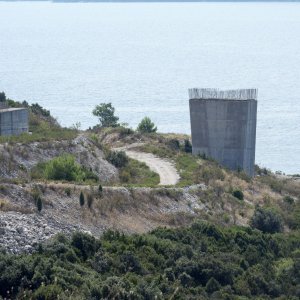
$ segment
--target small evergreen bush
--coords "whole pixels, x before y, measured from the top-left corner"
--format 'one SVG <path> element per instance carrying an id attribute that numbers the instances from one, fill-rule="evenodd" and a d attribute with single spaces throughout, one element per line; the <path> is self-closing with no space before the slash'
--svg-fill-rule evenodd
<path id="1" fill-rule="evenodd" d="M 254 214 L 251 219 L 250 223 L 252 227 L 257 229 L 265 233 L 272 233 L 281 232 L 283 228 L 282 221 L 281 217 L 276 213 L 269 209 L 258 207 L 255 210 Z"/>
<path id="2" fill-rule="evenodd" d="M 180 150 L 180 144 L 178 140 L 176 139 L 171 139 L 168 143 L 169 148 L 171 148 L 171 149 L 176 151 Z"/>
<path id="3" fill-rule="evenodd" d="M 187 153 L 192 153 L 192 145 L 191 143 L 187 138 L 184 142 L 184 151 Z"/>
<path id="4" fill-rule="evenodd" d="M 291 205 L 295 203 L 294 197 L 293 199 L 292 197 L 288 195 L 283 198 L 284 202 L 285 202 Z"/>
<path id="5" fill-rule="evenodd" d="M 119 168 L 125 167 L 128 163 L 129 160 L 125 152 L 123 151 L 110 151 L 108 155 L 107 156 L 107 160 L 116 167 Z"/>
<path id="6" fill-rule="evenodd" d="M 93 203 L 93 199 L 94 200 L 92 195 L 90 194 L 88 194 L 87 197 L 87 202 L 88 208 L 91 208 Z"/>
<path id="7" fill-rule="evenodd" d="M 38 211 L 41 212 L 43 205 L 42 200 L 40 196 L 38 196 L 36 203 Z"/>
<path id="8" fill-rule="evenodd" d="M 71 189 L 72 188 L 69 187 L 65 188 L 65 191 L 66 195 L 70 197 L 71 193 Z"/>
<path id="9" fill-rule="evenodd" d="M 80 194 L 79 201 L 81 207 L 84 206 L 85 200 L 83 192 L 81 190 Z"/>
<path id="10" fill-rule="evenodd" d="M 157 131 L 157 127 L 155 125 L 151 120 L 149 117 L 144 117 L 139 124 L 137 128 L 137 131 L 143 133 L 153 133 Z"/>
<path id="11" fill-rule="evenodd" d="M 235 189 L 232 193 L 232 195 L 236 198 L 240 200 L 244 200 L 244 195 L 242 191 L 238 189 Z"/>

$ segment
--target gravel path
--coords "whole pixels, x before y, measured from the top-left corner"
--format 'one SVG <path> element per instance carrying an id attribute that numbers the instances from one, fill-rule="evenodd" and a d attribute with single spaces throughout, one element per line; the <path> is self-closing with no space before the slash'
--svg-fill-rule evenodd
<path id="1" fill-rule="evenodd" d="M 129 149 L 144 145 L 141 143 L 133 143 L 133 144 L 118 148 L 113 149 L 116 151 L 125 151 L 128 156 L 133 159 L 143 162 L 153 171 L 160 175 L 160 185 L 175 185 L 179 181 L 180 177 L 172 161 L 158 157 L 150 153 L 140 152 Z"/>

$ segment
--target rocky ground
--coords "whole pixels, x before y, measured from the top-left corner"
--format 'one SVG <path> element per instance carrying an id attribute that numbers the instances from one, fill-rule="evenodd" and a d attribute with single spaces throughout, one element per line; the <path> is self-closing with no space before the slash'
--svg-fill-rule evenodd
<path id="1" fill-rule="evenodd" d="M 185 188 L 140 188 L 106 187 L 100 195 L 97 190 L 91 191 L 90 187 L 67 184 L 34 185 L 30 184 L 24 185 L 5 184 L 1 186 L 0 195 L 2 206 L 0 212 L 0 246 L 13 253 L 28 252 L 34 251 L 39 243 L 46 240 L 55 234 L 61 232 L 68 234 L 77 230 L 88 232 L 98 237 L 105 230 L 109 228 L 129 233 L 139 233 L 146 232 L 160 226 L 177 226 L 190 223 L 196 217 L 211 214 L 217 218 L 226 209 L 230 215 L 233 208 L 229 204 L 227 208 L 204 201 L 207 187 L 203 185 L 198 185 Z M 44 205 L 42 211 L 38 212 L 31 192 L 36 188 L 40 190 Z M 89 208 L 87 201 L 82 208 L 79 203 L 79 195 L 82 190 L 85 195 L 92 194 L 93 201 Z M 241 225 L 247 222 L 246 218 L 239 217 L 236 222 Z M 65 193 L 67 189 L 72 189 L 70 194 Z M 233 217 L 229 222 L 234 222 Z"/>
<path id="2" fill-rule="evenodd" d="M 46 161 L 66 153 L 74 155 L 77 161 L 88 169 L 91 169 L 99 178 L 101 182 L 114 182 L 118 180 L 118 170 L 112 165 L 104 159 L 104 154 L 101 148 L 86 135 L 82 134 L 70 141 L 38 142 L 23 144 L 10 145 L 8 144 L 0 144 L 0 178 L 7 178 L 11 179 L 22 178 L 22 179 L 30 177 L 30 171 L 37 163 Z"/>

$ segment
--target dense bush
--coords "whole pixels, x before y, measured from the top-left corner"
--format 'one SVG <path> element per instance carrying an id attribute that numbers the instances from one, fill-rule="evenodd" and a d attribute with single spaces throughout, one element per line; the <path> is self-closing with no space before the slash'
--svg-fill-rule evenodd
<path id="1" fill-rule="evenodd" d="M 128 157 L 124 151 L 110 151 L 106 157 L 107 160 L 116 167 L 119 168 L 125 167 L 127 164 L 129 160 Z"/>
<path id="2" fill-rule="evenodd" d="M 157 131 L 157 127 L 155 125 L 151 120 L 149 117 L 144 117 L 139 124 L 137 128 L 137 131 L 143 133 L 152 133 Z"/>
<path id="3" fill-rule="evenodd" d="M 37 164 L 37 166 L 32 169 L 32 178 L 43 178 L 51 180 L 59 180 L 74 181 L 78 181 L 78 182 L 87 180 L 98 181 L 98 177 L 92 172 L 77 163 L 72 155 L 67 154 L 59 156 L 47 162 Z"/>
<path id="4" fill-rule="evenodd" d="M 184 151 L 187 153 L 192 153 L 192 145 L 191 143 L 187 138 L 184 142 Z"/>
<path id="5" fill-rule="evenodd" d="M 242 191 L 238 189 L 235 189 L 232 193 L 232 195 L 236 198 L 240 200 L 243 200 L 244 199 L 244 195 Z"/>
<path id="6" fill-rule="evenodd" d="M 251 219 L 251 226 L 254 228 L 261 230 L 262 232 L 269 233 L 274 233 L 282 231 L 282 226 L 283 228 L 281 217 L 276 213 L 269 209 L 258 207 L 256 207 L 253 217 Z"/>
<path id="7" fill-rule="evenodd" d="M 39 247 L 39 251 L 32 255 L 13 255 L 0 252 L 0 297 L 14 299 L 166 299 L 271 299 L 275 298 L 296 300 L 299 296 L 300 268 L 299 252 L 300 242 L 299 232 L 285 234 L 269 235 L 250 228 L 223 228 L 207 223 L 197 222 L 192 227 L 175 229 L 159 228 L 148 234 L 136 235 L 126 235 L 113 231 L 106 231 L 99 241 L 87 234 L 75 233 L 70 239 L 59 234 L 51 241 Z"/>
<path id="8" fill-rule="evenodd" d="M 83 180 L 85 174 L 79 164 L 76 163 L 74 157 L 70 155 L 65 155 L 55 158 L 48 162 L 45 166 L 44 172 L 46 179 L 60 180 L 75 181 L 79 181 Z"/>
<path id="9" fill-rule="evenodd" d="M 178 140 L 176 139 L 172 139 L 170 140 L 169 140 L 167 144 L 168 144 L 168 145 L 172 150 L 176 151 L 180 150 L 180 144 Z"/>

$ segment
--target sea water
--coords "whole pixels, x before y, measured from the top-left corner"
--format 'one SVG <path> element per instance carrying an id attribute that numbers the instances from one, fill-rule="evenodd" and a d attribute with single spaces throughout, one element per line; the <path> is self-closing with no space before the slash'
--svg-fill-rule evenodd
<path id="1" fill-rule="evenodd" d="M 97 120 L 90 114 L 95 105 L 104 102 L 112 102 L 121 121 L 134 128 L 144 116 L 149 116 L 156 124 L 160 132 L 190 133 L 188 98 L 187 89 L 193 87 L 234 88 L 259 88 L 256 164 L 288 173 L 300 173 L 300 3 L 108 3 L 0 2 L 0 91 L 5 91 L 8 97 L 20 101 L 37 102 L 49 109 L 62 125 L 67 126 L 80 122 L 83 129 L 96 124 Z"/>

